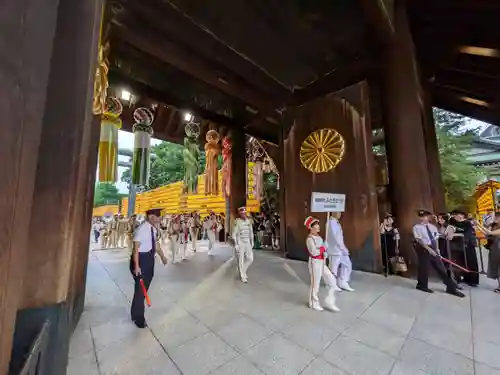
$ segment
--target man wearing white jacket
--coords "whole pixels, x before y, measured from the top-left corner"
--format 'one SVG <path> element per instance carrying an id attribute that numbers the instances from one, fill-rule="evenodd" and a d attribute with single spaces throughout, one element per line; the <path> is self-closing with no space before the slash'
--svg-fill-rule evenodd
<path id="1" fill-rule="evenodd" d="M 327 226 L 327 237 L 329 266 L 332 272 L 337 278 L 337 286 L 343 290 L 352 292 L 355 290 L 350 287 L 349 283 L 352 270 L 352 263 L 349 256 L 349 252 L 345 245 L 342 227 L 339 221 L 341 214 L 340 212 L 335 212 L 330 214 Z"/>
<path id="2" fill-rule="evenodd" d="M 248 267 L 253 263 L 253 255 L 254 237 L 252 225 L 252 221 L 247 216 L 246 207 L 239 207 L 238 212 L 240 217 L 235 219 L 232 235 L 238 260 L 238 265 L 241 281 L 247 283 L 248 282 L 247 271 Z"/>

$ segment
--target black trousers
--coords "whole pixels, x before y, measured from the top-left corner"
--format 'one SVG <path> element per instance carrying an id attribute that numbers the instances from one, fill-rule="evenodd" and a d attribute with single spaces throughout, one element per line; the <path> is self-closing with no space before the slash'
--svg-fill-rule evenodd
<path id="1" fill-rule="evenodd" d="M 134 273 L 134 264 L 132 256 L 130 262 L 130 271 L 134 279 L 135 285 L 133 298 L 131 306 L 131 318 L 133 321 L 144 322 L 145 318 L 144 316 L 145 308 L 145 298 L 140 283 L 141 277 L 136 277 Z M 145 253 L 139 253 L 139 267 L 141 268 L 142 276 L 147 291 L 148 290 L 152 281 L 154 274 L 155 255 L 152 251 Z"/>
<path id="2" fill-rule="evenodd" d="M 418 256 L 418 265 L 417 286 L 423 288 L 428 288 L 429 268 L 432 267 L 436 272 L 446 286 L 448 291 L 456 290 L 456 284 L 448 274 L 442 261 L 438 256 L 434 256 L 430 255 L 428 251 L 419 244 L 416 244 L 415 248 Z"/>

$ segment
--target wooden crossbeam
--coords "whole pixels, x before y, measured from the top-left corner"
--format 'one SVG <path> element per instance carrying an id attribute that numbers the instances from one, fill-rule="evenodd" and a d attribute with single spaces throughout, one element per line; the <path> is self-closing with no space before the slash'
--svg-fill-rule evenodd
<path id="1" fill-rule="evenodd" d="M 155 58 L 176 68 L 212 86 L 257 108 L 264 113 L 274 117 L 278 115 L 275 109 L 281 106 L 277 103 L 273 104 L 273 100 L 249 86 L 238 77 L 226 71 L 223 71 L 214 66 L 209 62 L 200 58 L 195 54 L 165 39 L 153 34 L 149 34 L 136 30 L 133 31 L 115 23 L 112 29 L 112 34 L 127 43 Z"/>
<path id="2" fill-rule="evenodd" d="M 461 114 L 465 116 L 492 124 L 500 126 L 500 111 L 498 107 L 493 107 L 489 108 L 466 102 L 460 99 L 461 95 L 453 91 L 440 87 L 432 87 L 431 90 L 432 105 L 446 110 Z"/>
<path id="3" fill-rule="evenodd" d="M 393 39 L 395 32 L 394 24 L 391 18 L 391 12 L 384 0 L 361 0 L 361 5 L 363 9 L 365 17 L 372 30 L 374 30 L 378 40 L 383 44 L 388 43 Z"/>
<path id="4" fill-rule="evenodd" d="M 133 92 L 165 104 L 171 105 L 182 111 L 189 111 L 194 115 L 201 118 L 232 129 L 243 131 L 247 134 L 274 144 L 278 144 L 278 136 L 271 134 L 262 132 L 255 129 L 244 129 L 244 123 L 240 123 L 237 119 L 232 119 L 223 115 L 218 114 L 200 107 L 193 103 L 187 103 L 172 95 L 162 91 L 153 88 L 144 83 L 137 81 L 118 71 L 110 70 L 108 77 L 111 84 L 125 85 L 130 88 Z"/>
<path id="5" fill-rule="evenodd" d="M 474 75 L 452 70 L 441 70 L 436 74 L 433 85 L 443 86 L 455 89 L 457 91 L 463 92 L 490 102 L 499 102 L 500 94 L 500 80 Z"/>
<path id="6" fill-rule="evenodd" d="M 193 20 L 171 4 L 162 0 L 150 0 L 141 2 L 135 1 L 129 1 L 126 6 L 136 17 L 141 18 L 141 22 L 146 22 L 152 25 L 161 33 L 165 34 L 170 39 L 184 45 L 189 46 L 202 56 L 238 75 L 257 88 L 274 98 L 288 97 L 291 91 L 253 61 L 236 51 L 214 35 L 208 30 L 195 23 Z"/>
<path id="7" fill-rule="evenodd" d="M 301 89 L 294 91 L 290 105 L 294 106 L 298 106 L 322 96 L 335 92 L 357 83 L 367 78 L 371 71 L 377 67 L 377 63 L 374 61 L 370 61 L 367 59 L 360 59 L 343 67 L 337 69 L 329 73 L 318 80 Z"/>

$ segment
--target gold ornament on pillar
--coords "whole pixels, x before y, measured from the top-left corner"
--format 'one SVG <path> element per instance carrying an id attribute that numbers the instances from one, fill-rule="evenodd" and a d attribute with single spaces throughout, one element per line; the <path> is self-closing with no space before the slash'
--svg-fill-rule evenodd
<path id="1" fill-rule="evenodd" d="M 220 136 L 216 130 L 209 130 L 206 135 L 205 154 L 206 159 L 205 172 L 205 195 L 218 195 L 219 191 L 218 186 L 218 157 L 220 153 L 220 148 L 219 144 Z"/>
<path id="2" fill-rule="evenodd" d="M 108 77 L 109 63 L 107 57 L 109 50 L 109 43 L 99 46 L 98 57 L 98 64 L 96 70 L 94 85 L 93 104 L 92 110 L 94 115 L 99 115 L 104 114 L 105 110 L 107 94 L 107 90 L 109 86 Z"/>
<path id="3" fill-rule="evenodd" d="M 345 152 L 345 140 L 335 129 L 321 129 L 315 131 L 308 136 L 301 145 L 300 154 L 300 161 L 305 168 L 314 173 L 324 173 L 329 171 L 336 167 L 339 164 L 343 157 Z"/>

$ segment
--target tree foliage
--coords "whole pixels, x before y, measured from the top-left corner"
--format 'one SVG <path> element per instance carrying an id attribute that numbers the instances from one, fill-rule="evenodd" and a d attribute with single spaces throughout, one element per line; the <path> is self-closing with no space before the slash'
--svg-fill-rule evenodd
<path id="1" fill-rule="evenodd" d="M 94 207 L 110 204 L 119 204 L 121 196 L 115 184 L 111 183 L 99 183 L 95 186 L 94 201 Z"/>
<path id="2" fill-rule="evenodd" d="M 434 114 L 441 166 L 443 183 L 445 192 L 446 202 L 449 209 L 467 205 L 469 202 L 477 184 L 483 176 L 483 170 L 467 162 L 467 151 L 470 149 L 473 138 L 477 135 L 477 131 L 468 127 L 470 120 L 461 115 L 434 108 Z"/>
<path id="3" fill-rule="evenodd" d="M 152 153 L 157 157 L 151 160 L 150 182 L 148 188 L 152 189 L 158 187 L 182 180 L 184 176 L 184 161 L 183 152 L 184 146 L 179 144 L 167 142 L 163 142 L 152 147 Z M 122 173 L 121 180 L 130 185 L 131 172 L 129 168 Z M 205 166 L 205 155 L 204 150 L 200 152 L 199 164 L 201 173 L 203 173 Z M 220 156 L 219 161 L 219 168 L 222 164 L 222 159 Z"/>

